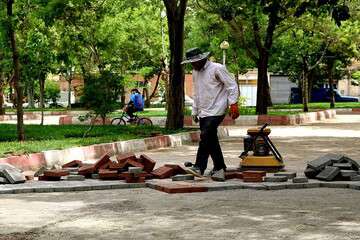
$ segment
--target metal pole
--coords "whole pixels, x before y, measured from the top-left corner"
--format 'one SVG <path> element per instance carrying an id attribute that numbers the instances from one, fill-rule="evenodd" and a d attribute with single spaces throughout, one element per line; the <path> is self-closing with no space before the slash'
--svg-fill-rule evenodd
<path id="1" fill-rule="evenodd" d="M 223 49 L 223 65 L 226 66 L 226 51 L 227 50 Z"/>

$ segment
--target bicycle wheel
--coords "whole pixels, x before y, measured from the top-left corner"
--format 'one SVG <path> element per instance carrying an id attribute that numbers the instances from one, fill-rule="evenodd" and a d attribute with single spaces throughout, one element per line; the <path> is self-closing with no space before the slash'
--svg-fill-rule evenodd
<path id="1" fill-rule="evenodd" d="M 126 125 L 126 121 L 122 118 L 114 118 L 113 120 L 112 118 L 111 125 Z"/>
<path id="2" fill-rule="evenodd" d="M 153 124 L 151 120 L 152 119 L 146 118 L 139 118 L 138 122 L 137 120 L 137 125 L 152 126 Z"/>

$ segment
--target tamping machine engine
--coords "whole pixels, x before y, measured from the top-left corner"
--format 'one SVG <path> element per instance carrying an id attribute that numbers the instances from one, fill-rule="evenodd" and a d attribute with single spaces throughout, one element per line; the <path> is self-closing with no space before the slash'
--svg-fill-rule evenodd
<path id="1" fill-rule="evenodd" d="M 240 156 L 241 160 L 240 167 L 241 170 L 261 170 L 271 172 L 278 171 L 284 168 L 284 164 L 283 159 L 281 155 L 272 142 L 269 137 L 270 132 L 271 134 L 271 129 L 267 128 L 268 124 L 266 124 L 260 128 L 252 128 L 248 129 L 247 134 L 248 134 L 244 139 L 244 152 Z"/>

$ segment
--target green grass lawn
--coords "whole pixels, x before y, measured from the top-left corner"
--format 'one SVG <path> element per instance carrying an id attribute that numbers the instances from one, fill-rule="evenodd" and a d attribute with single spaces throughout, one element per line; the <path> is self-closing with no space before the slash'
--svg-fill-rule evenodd
<path id="1" fill-rule="evenodd" d="M 269 109 L 302 109 L 304 105 L 300 104 L 277 104 L 279 105 L 274 105 L 274 106 Z M 360 108 L 360 102 L 344 102 L 342 103 L 335 103 L 335 108 Z M 309 109 L 329 109 L 330 107 L 330 103 L 326 102 L 327 103 L 309 103 Z"/>
<path id="2" fill-rule="evenodd" d="M 85 139 L 83 135 L 88 128 L 88 126 L 75 125 L 63 126 L 51 126 L 25 125 L 26 139 L 25 143 L 18 143 L 16 140 L 16 125 L 6 124 L 0 124 L 0 157 L 10 155 L 39 152 L 45 150 L 62 149 L 79 146 L 85 146 L 95 144 L 142 138 L 149 137 L 154 133 L 171 134 L 176 132 L 155 126 L 151 127 L 145 126 L 94 126 L 94 128 Z M 184 132 L 188 130 L 180 130 Z"/>

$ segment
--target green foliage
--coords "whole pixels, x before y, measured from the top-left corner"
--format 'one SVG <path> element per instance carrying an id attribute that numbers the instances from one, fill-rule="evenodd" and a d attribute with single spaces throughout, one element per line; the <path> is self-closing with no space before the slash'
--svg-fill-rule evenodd
<path id="1" fill-rule="evenodd" d="M 319 59 L 323 61 L 312 69 L 309 76 L 312 85 L 317 85 L 322 84 L 328 80 L 329 68 L 331 64 L 333 79 L 341 79 L 346 73 L 346 67 L 350 65 L 353 58 L 359 57 L 360 29 L 357 27 L 359 23 L 359 19 L 356 14 L 352 14 L 352 17 L 346 21 L 339 27 L 332 21 L 330 17 L 324 16 L 313 16 L 310 14 L 303 14 L 301 17 L 289 19 L 284 23 L 290 29 L 283 33 L 277 40 L 272 51 L 271 66 L 271 71 L 276 72 L 281 72 L 289 75 L 294 82 L 298 82 L 300 80 L 304 65 L 304 60 L 306 60 L 309 66 L 314 65 Z M 350 11 L 358 7 L 350 5 Z M 323 60 L 320 56 L 325 52 Z"/>
<path id="2" fill-rule="evenodd" d="M 352 78 L 356 80 L 360 80 L 360 71 L 357 71 L 352 74 Z"/>
<path id="3" fill-rule="evenodd" d="M 94 75 L 90 75 L 87 80 L 86 84 L 84 87 L 84 94 L 81 100 L 85 105 L 88 108 L 94 111 L 95 115 L 98 115 L 105 119 L 107 114 L 113 112 L 118 107 L 117 101 L 121 90 L 122 84 L 122 77 L 109 71 L 105 71 L 100 74 Z"/>
<path id="4" fill-rule="evenodd" d="M 195 9 L 189 12 L 186 21 L 186 35 L 185 44 L 187 49 L 194 47 L 199 47 L 204 51 L 210 51 L 213 59 L 222 64 L 223 52 L 220 48 L 220 44 L 225 40 L 229 42 L 230 47 L 226 51 L 227 59 L 226 64 L 229 70 L 234 73 L 243 73 L 247 71 L 247 69 L 254 68 L 255 64 L 247 57 L 243 47 L 231 34 L 231 31 L 226 23 L 220 20 L 218 16 L 209 14 L 205 11 L 201 9 Z M 188 66 L 188 70 L 191 70 L 190 66 Z"/>
<path id="5" fill-rule="evenodd" d="M 57 98 L 61 97 L 60 96 L 60 90 L 59 86 L 56 82 L 52 81 L 47 81 L 45 84 L 45 95 L 44 93 L 45 100 L 50 100 L 56 105 Z"/>

